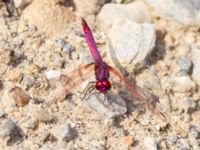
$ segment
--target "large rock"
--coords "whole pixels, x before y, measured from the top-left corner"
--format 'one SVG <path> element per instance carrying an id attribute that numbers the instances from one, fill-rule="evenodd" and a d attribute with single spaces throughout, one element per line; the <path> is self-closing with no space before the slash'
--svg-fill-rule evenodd
<path id="1" fill-rule="evenodd" d="M 74 0 L 75 7 L 77 12 L 82 15 L 85 14 L 96 14 L 100 9 L 105 2 L 105 0 L 99 0 L 101 1 L 97 0 L 84 0 L 84 2 L 81 0 Z"/>
<path id="2" fill-rule="evenodd" d="M 121 20 L 115 21 L 115 22 L 110 30 L 108 37 L 109 37 L 108 43 L 109 47 L 109 54 L 111 59 L 116 66 L 117 67 L 121 70 L 121 69 L 125 69 L 129 72 L 132 72 L 135 67 L 139 67 L 143 66 L 147 57 L 152 51 L 155 45 L 155 40 L 156 38 L 154 26 L 148 23 L 140 24 L 139 24 L 126 19 L 125 20 Z"/>
<path id="3" fill-rule="evenodd" d="M 150 18 L 147 6 L 142 2 L 141 1 L 137 1 L 129 4 L 105 4 L 101 10 L 97 17 L 98 17 L 99 24 L 102 30 L 103 30 L 106 32 L 108 31 L 114 22 L 118 19 L 129 19 L 135 22 L 142 23 L 146 22 L 150 22 Z"/>
<path id="4" fill-rule="evenodd" d="M 168 16 L 172 18 L 176 21 L 180 23 L 187 24 L 199 24 L 200 22 L 200 1 L 198 0 L 161 0 L 146 0 L 150 6 L 152 6 L 162 14 L 166 16 Z"/>
<path id="5" fill-rule="evenodd" d="M 49 36 L 54 37 L 58 36 L 62 33 L 67 29 L 69 24 L 68 22 L 72 20 L 74 18 L 74 14 L 70 11 L 71 10 L 63 5 L 56 4 L 54 0 L 34 0 L 29 6 L 25 8 L 22 14 L 21 18 L 29 21 L 27 22 L 34 25 L 41 31 L 45 33 Z"/>

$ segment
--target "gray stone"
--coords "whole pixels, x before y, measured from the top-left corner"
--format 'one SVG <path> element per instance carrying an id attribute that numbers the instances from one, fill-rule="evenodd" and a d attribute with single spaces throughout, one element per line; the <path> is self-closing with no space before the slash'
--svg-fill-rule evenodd
<path id="1" fill-rule="evenodd" d="M 11 120 L 8 119 L 6 120 L 5 121 L 1 123 L 0 128 L 0 138 L 4 139 L 5 138 L 11 136 L 11 135 L 16 128 L 16 124 Z"/>
<path id="2" fill-rule="evenodd" d="M 75 50 L 75 47 L 71 44 L 67 42 L 64 46 L 63 48 L 63 52 L 69 56 L 71 55 L 71 52 Z"/>
<path id="3" fill-rule="evenodd" d="M 171 0 L 167 1 L 159 0 L 145 0 L 149 5 L 154 7 L 157 10 L 163 15 L 171 17 L 171 18 L 180 23 L 188 25 L 189 24 L 199 24 L 200 22 L 200 1 L 198 0 Z"/>
<path id="4" fill-rule="evenodd" d="M 200 136 L 200 131 L 197 130 L 196 127 L 192 126 L 190 129 L 190 132 L 192 136 L 196 139 L 198 139 Z"/>
<path id="5" fill-rule="evenodd" d="M 32 87 L 35 81 L 33 77 L 29 76 L 24 76 L 23 80 L 23 84 L 24 84 L 26 88 L 28 88 Z"/>
<path id="6" fill-rule="evenodd" d="M 185 56 L 182 56 L 178 57 L 178 58 L 176 62 L 179 68 L 178 67 L 179 71 L 189 74 L 187 73 L 191 73 L 192 69 L 192 61 L 188 58 Z"/>
<path id="7" fill-rule="evenodd" d="M 72 128 L 70 124 L 62 124 L 58 126 L 54 129 L 52 134 L 59 140 L 62 141 L 67 141 L 67 142 L 73 139 L 77 136 L 77 131 L 73 128 Z"/>
<path id="8" fill-rule="evenodd" d="M 114 22 L 113 25 L 109 32 L 108 38 L 109 37 L 108 43 L 109 47 L 109 54 L 110 58 L 113 62 L 119 69 L 124 68 L 129 72 L 133 71 L 134 67 L 140 67 L 144 65 L 145 63 L 146 58 L 150 55 L 155 45 L 155 38 L 156 40 L 155 30 L 152 24 L 144 23 L 145 24 L 140 24 L 133 22 L 129 20 L 119 20 Z"/>
<path id="9" fill-rule="evenodd" d="M 97 18 L 99 22 L 100 28 L 106 32 L 108 32 L 112 25 L 117 19 L 121 20 L 126 19 L 139 23 L 150 22 L 150 18 L 147 6 L 143 3 L 145 2 L 137 1 L 129 4 L 105 4 L 98 15 Z"/>
<path id="10" fill-rule="evenodd" d="M 157 146 L 158 143 L 155 137 L 148 136 L 146 137 L 145 137 L 144 141 L 144 145 L 146 149 L 151 150 L 158 150 L 158 144 Z"/>
<path id="11" fill-rule="evenodd" d="M 56 43 L 60 48 L 64 48 L 65 44 L 66 46 L 66 41 L 63 39 L 58 39 L 56 42 Z"/>
<path id="12" fill-rule="evenodd" d="M 189 97 L 185 97 L 184 99 L 183 97 L 182 104 L 183 110 L 184 108 L 186 112 L 189 113 L 190 113 L 195 110 L 196 106 L 196 102 L 191 98 Z"/>
<path id="13" fill-rule="evenodd" d="M 172 134 L 169 138 L 172 143 L 176 143 L 178 138 L 177 134 Z"/>
<path id="14" fill-rule="evenodd" d="M 180 145 L 179 150 L 186 150 L 190 149 L 189 143 L 188 139 L 180 139 Z"/>
<path id="15" fill-rule="evenodd" d="M 126 113 L 127 109 L 126 103 L 124 101 L 119 95 L 109 92 L 104 94 L 102 94 L 95 90 L 94 90 L 88 94 L 85 98 L 87 103 L 90 108 L 105 118 L 115 118 L 113 117 L 124 115 L 122 114 Z"/>

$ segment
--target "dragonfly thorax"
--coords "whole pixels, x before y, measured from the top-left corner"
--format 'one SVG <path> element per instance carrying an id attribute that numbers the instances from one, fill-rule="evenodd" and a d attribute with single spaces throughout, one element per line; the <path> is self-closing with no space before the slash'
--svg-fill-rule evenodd
<path id="1" fill-rule="evenodd" d="M 106 79 L 100 79 L 102 80 L 97 80 L 96 85 L 96 89 L 100 91 L 101 93 L 105 93 L 107 91 L 111 88 L 111 86 L 110 82 Z"/>

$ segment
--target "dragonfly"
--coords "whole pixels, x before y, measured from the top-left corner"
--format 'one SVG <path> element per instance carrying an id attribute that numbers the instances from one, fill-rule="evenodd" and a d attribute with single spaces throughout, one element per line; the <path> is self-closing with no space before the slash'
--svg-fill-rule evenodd
<path id="1" fill-rule="evenodd" d="M 165 118 L 165 115 L 157 108 L 156 107 L 157 103 L 161 103 L 160 102 L 157 96 L 153 94 L 148 92 L 138 85 L 137 84 L 135 80 L 134 81 L 134 85 L 131 84 L 129 80 L 113 67 L 109 65 L 105 62 L 103 60 L 98 49 L 91 30 L 84 18 L 82 18 L 81 21 L 85 39 L 88 46 L 91 54 L 94 61 L 93 63 L 87 64 L 82 66 L 68 74 L 68 77 L 64 76 L 63 75 L 64 82 L 68 82 L 72 80 L 75 76 L 76 77 L 76 81 L 70 87 L 70 89 L 68 86 L 62 90 L 61 95 L 65 95 L 78 85 L 89 78 L 89 74 L 90 72 L 84 73 L 88 75 L 87 77 L 82 76 L 84 75 L 82 70 L 86 70 L 92 66 L 94 67 L 95 79 L 96 79 L 95 84 L 95 89 L 101 93 L 105 93 L 111 90 L 112 86 L 110 80 L 109 82 L 110 73 L 112 73 L 117 76 L 120 80 L 124 82 L 124 84 L 129 91 L 136 97 L 144 103 L 153 111 L 159 114 L 163 117 Z"/>

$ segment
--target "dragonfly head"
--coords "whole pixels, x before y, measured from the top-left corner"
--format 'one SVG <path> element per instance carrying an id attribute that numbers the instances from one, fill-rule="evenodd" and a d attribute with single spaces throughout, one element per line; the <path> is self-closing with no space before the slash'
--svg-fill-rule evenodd
<path id="1" fill-rule="evenodd" d="M 102 93 L 104 93 L 110 89 L 111 87 L 111 86 L 110 82 L 106 79 L 100 79 L 102 80 L 98 80 L 96 83 L 96 89 Z"/>

